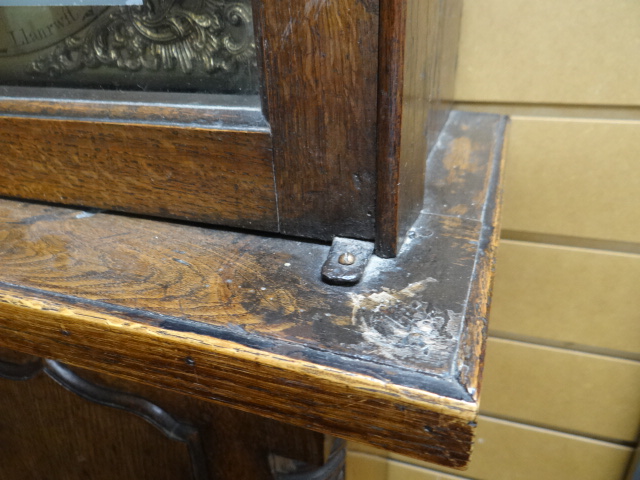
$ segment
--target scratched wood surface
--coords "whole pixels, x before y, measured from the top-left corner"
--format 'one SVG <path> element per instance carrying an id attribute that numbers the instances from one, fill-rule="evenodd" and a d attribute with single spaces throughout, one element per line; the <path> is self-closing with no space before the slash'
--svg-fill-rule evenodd
<path id="1" fill-rule="evenodd" d="M 505 123 L 503 117 L 453 112 L 427 166 L 439 179 L 427 184 L 425 206 L 396 260 L 373 257 L 360 284 L 354 287 L 329 286 L 320 281 L 320 270 L 329 249 L 327 245 L 177 224 L 4 200 L 0 202 L 0 344 L 17 350 L 57 358 L 75 364 L 229 404 L 245 410 L 458 468 L 468 461 L 477 406 L 477 395 L 494 245 L 501 143 Z"/>

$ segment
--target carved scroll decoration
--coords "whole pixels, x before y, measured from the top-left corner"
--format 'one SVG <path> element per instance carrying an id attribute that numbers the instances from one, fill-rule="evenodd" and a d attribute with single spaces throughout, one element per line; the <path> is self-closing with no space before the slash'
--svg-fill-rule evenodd
<path id="1" fill-rule="evenodd" d="M 232 73 L 247 65 L 256 68 L 256 51 L 250 7 L 246 3 L 215 0 L 200 0 L 199 5 L 186 8 L 184 0 L 147 0 L 143 6 L 112 9 L 80 34 L 69 37 L 59 44 L 49 53 L 30 64 L 30 72 L 53 77 L 87 68 L 96 68 L 104 65 L 127 71 L 147 70 L 152 71 L 169 71 L 176 70 L 188 74 L 198 70 L 213 74 Z"/>
<path id="2" fill-rule="evenodd" d="M 51 360 L 37 360 L 26 364 L 15 364 L 8 362 L 0 361 L 0 377 L 10 380 L 24 381 L 30 379 L 43 372 L 61 386 L 87 400 L 102 405 L 124 410 L 142 418 L 158 429 L 167 437 L 172 440 L 187 444 L 192 467 L 192 475 L 194 480 L 204 480 L 208 478 L 206 461 L 197 429 L 178 420 L 157 405 L 140 397 L 106 388 L 87 381 L 79 376 L 62 363 Z"/>

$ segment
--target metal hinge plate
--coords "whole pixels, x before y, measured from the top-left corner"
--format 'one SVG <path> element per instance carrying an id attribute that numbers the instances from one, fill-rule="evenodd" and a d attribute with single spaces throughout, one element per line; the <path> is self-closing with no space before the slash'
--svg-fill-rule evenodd
<path id="1" fill-rule="evenodd" d="M 327 258 L 322 268 L 322 277 L 325 282 L 337 285 L 353 285 L 359 282 L 362 276 L 374 249 L 374 243 L 372 242 L 339 237 L 335 237 Z"/>

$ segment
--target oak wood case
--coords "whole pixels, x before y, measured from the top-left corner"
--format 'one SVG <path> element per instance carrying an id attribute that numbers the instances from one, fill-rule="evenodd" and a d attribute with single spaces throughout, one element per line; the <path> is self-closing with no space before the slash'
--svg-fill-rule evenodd
<path id="1" fill-rule="evenodd" d="M 445 138 L 432 153 L 428 167 L 434 173 L 419 220 L 412 229 L 411 240 L 395 260 L 375 259 L 359 286 L 347 288 L 323 284 L 318 273 L 330 247 L 326 245 L 107 214 L 4 200 L 0 201 L 0 257 L 3 267 L 0 279 L 0 345 L 223 404 L 271 418 L 366 443 L 444 465 L 463 467 L 468 461 L 477 411 L 486 319 L 492 274 L 501 173 L 501 148 L 505 122 L 502 117 L 454 113 L 445 128 Z"/>
<path id="2" fill-rule="evenodd" d="M 274 2 L 253 1 L 253 11 L 261 74 L 261 108 L 245 105 L 228 112 L 214 100 L 170 94 L 162 98 L 144 93 L 125 95 L 121 93 L 72 93 L 46 89 L 4 88 L 0 97 L 0 166 L 3 172 L 0 195 L 170 217 L 327 240 L 340 236 L 377 240 L 378 255 L 394 257 L 421 205 L 426 151 L 446 120 L 448 92 L 452 84 L 460 0 L 345 0 L 339 1 L 286 0 Z"/>

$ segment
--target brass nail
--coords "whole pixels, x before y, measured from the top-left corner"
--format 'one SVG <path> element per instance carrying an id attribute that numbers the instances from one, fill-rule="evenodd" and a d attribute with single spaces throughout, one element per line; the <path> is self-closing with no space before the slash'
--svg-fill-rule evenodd
<path id="1" fill-rule="evenodd" d="M 340 256 L 338 260 L 340 264 L 345 265 L 352 265 L 356 262 L 356 257 L 352 254 L 348 252 L 341 255 Z"/>

